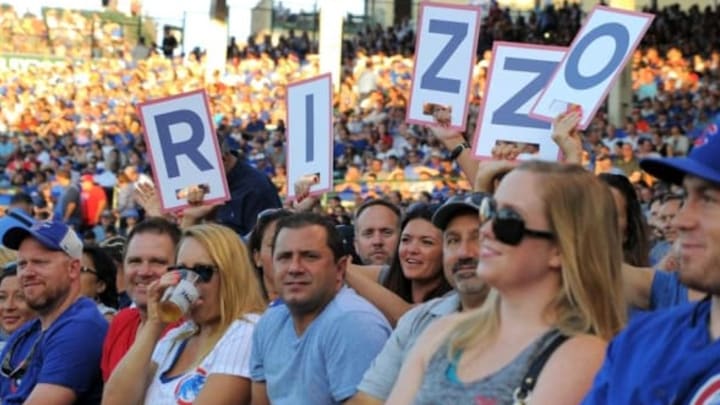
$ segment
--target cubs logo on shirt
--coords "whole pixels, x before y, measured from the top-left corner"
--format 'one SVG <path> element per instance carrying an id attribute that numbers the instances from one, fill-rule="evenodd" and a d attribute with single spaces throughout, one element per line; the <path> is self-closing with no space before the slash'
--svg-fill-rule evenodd
<path id="1" fill-rule="evenodd" d="M 720 405 L 720 374 L 717 374 L 709 379 L 705 384 L 703 384 L 688 405 Z"/>
<path id="2" fill-rule="evenodd" d="M 177 405 L 192 405 L 205 384 L 207 377 L 207 372 L 202 368 L 198 368 L 193 372 L 188 374 L 179 380 L 175 390 L 175 397 Z"/>

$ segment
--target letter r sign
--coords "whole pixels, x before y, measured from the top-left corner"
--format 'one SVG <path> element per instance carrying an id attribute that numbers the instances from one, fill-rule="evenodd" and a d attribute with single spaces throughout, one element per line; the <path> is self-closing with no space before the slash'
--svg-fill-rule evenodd
<path id="1" fill-rule="evenodd" d="M 148 157 L 152 166 L 155 184 L 159 188 L 163 212 L 178 210 L 188 205 L 185 198 L 179 198 L 177 190 L 202 184 L 207 185 L 209 191 L 202 202 L 209 203 L 229 200 L 229 193 L 218 140 L 213 126 L 205 92 L 201 90 L 165 98 L 153 100 L 140 104 L 138 108 L 144 131 L 145 142 L 148 147 Z"/>

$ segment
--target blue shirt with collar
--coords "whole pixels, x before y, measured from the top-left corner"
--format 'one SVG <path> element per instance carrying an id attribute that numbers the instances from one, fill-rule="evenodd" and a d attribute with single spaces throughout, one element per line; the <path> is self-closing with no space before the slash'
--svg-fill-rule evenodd
<path id="1" fill-rule="evenodd" d="M 108 324 L 93 301 L 82 296 L 61 314 L 45 331 L 41 331 L 41 324 L 39 319 L 27 322 L 10 337 L 1 354 L 3 372 L 0 378 L 0 396 L 3 405 L 23 404 L 37 384 L 49 384 L 62 386 L 73 391 L 76 396 L 75 404 L 81 405 L 100 404 L 103 386 L 100 365 L 103 341 L 108 328 Z M 20 369 L 24 360 L 28 363 L 23 373 L 18 373 L 12 378 L 6 377 L 10 370 Z"/>
<path id="2" fill-rule="evenodd" d="M 595 380 L 594 385 L 584 400 L 582 405 L 609 404 L 624 404 L 661 405 L 674 404 L 707 405 L 720 403 L 720 339 L 712 341 L 709 329 L 711 303 L 709 298 L 696 303 L 691 303 L 638 317 L 610 343 L 605 361 Z"/>

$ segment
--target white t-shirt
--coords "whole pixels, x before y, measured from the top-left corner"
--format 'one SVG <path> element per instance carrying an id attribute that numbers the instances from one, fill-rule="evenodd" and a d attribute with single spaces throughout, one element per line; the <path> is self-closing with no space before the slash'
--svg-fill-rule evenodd
<path id="1" fill-rule="evenodd" d="M 250 378 L 249 364 L 251 351 L 252 335 L 256 324 L 260 317 L 256 314 L 248 314 L 245 320 L 237 320 L 232 323 L 213 349 L 196 368 L 171 378 L 164 377 L 165 372 L 171 368 L 180 355 L 180 348 L 184 348 L 185 341 L 179 341 L 175 338 L 195 327 L 192 323 L 188 322 L 172 330 L 158 342 L 152 355 L 152 361 L 157 364 L 157 371 L 145 395 L 145 404 L 164 405 L 192 404 L 202 389 L 208 377 L 212 374 L 222 374 Z"/>

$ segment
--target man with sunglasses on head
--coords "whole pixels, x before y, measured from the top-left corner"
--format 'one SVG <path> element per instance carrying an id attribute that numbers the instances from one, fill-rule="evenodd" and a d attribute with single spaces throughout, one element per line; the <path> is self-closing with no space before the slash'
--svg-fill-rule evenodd
<path id="1" fill-rule="evenodd" d="M 27 305 L 38 314 L 38 318 L 25 324 L 11 336 L 0 356 L 0 396 L 3 404 L 27 404 L 50 405 L 73 404 L 100 404 L 102 392 L 102 380 L 99 367 L 103 340 L 107 331 L 107 323 L 92 300 L 81 296 L 80 278 L 83 249 L 82 243 L 76 232 L 62 222 L 34 222 L 30 227 L 23 225 L 10 226 L 2 237 L 2 245 L 17 251 L 17 270 Z"/>
<path id="2" fill-rule="evenodd" d="M 686 157 L 658 159 L 647 159 L 641 162 L 642 169 L 661 180 L 683 186 L 685 193 L 684 201 L 672 221 L 672 225 L 677 231 L 679 274 L 680 281 L 688 287 L 706 293 L 707 297 L 699 302 L 685 304 L 639 317 L 610 343 L 604 364 L 583 404 L 688 404 L 707 405 L 720 403 L 720 136 L 713 136 L 706 144 L 697 147 Z"/>
<path id="3" fill-rule="evenodd" d="M 489 289 L 476 275 L 479 253 L 479 238 L 480 222 L 478 213 L 481 203 L 488 194 L 484 193 L 472 193 L 474 194 L 452 197 L 439 208 L 432 218 L 434 224 L 443 231 L 443 266 L 445 278 L 456 290 L 443 297 L 436 298 L 414 308 L 401 317 L 395 329 L 382 350 L 364 376 L 358 388 L 358 393 L 348 403 L 352 405 L 362 405 L 381 404 L 386 401 L 397 378 L 405 358 L 419 336 L 431 322 L 442 316 L 460 311 L 474 309 L 483 304 Z"/>
<path id="4" fill-rule="evenodd" d="M 137 332 L 144 323 L 146 318 L 147 304 L 147 288 L 153 281 L 157 280 L 168 271 L 168 266 L 175 263 L 176 255 L 176 247 L 180 240 L 181 232 L 177 225 L 159 217 L 155 217 L 146 219 L 134 226 L 128 237 L 124 252 L 123 263 L 126 291 L 133 303 L 131 307 L 121 310 L 113 319 L 103 346 L 101 364 L 103 380 L 107 381 L 115 368 L 133 344 Z M 165 332 L 180 324 L 178 322 L 169 325 Z"/>
<path id="5" fill-rule="evenodd" d="M 342 238 L 334 225 L 325 217 L 310 213 L 299 213 L 278 220 L 272 250 L 275 285 L 285 304 L 268 309 L 258 323 L 253 335 L 250 371 L 252 382 L 252 405 L 341 404 L 355 394 L 357 385 L 365 371 L 384 344 L 391 331 L 386 319 L 374 306 L 344 285 L 345 271 L 349 257 L 344 250 Z"/>

